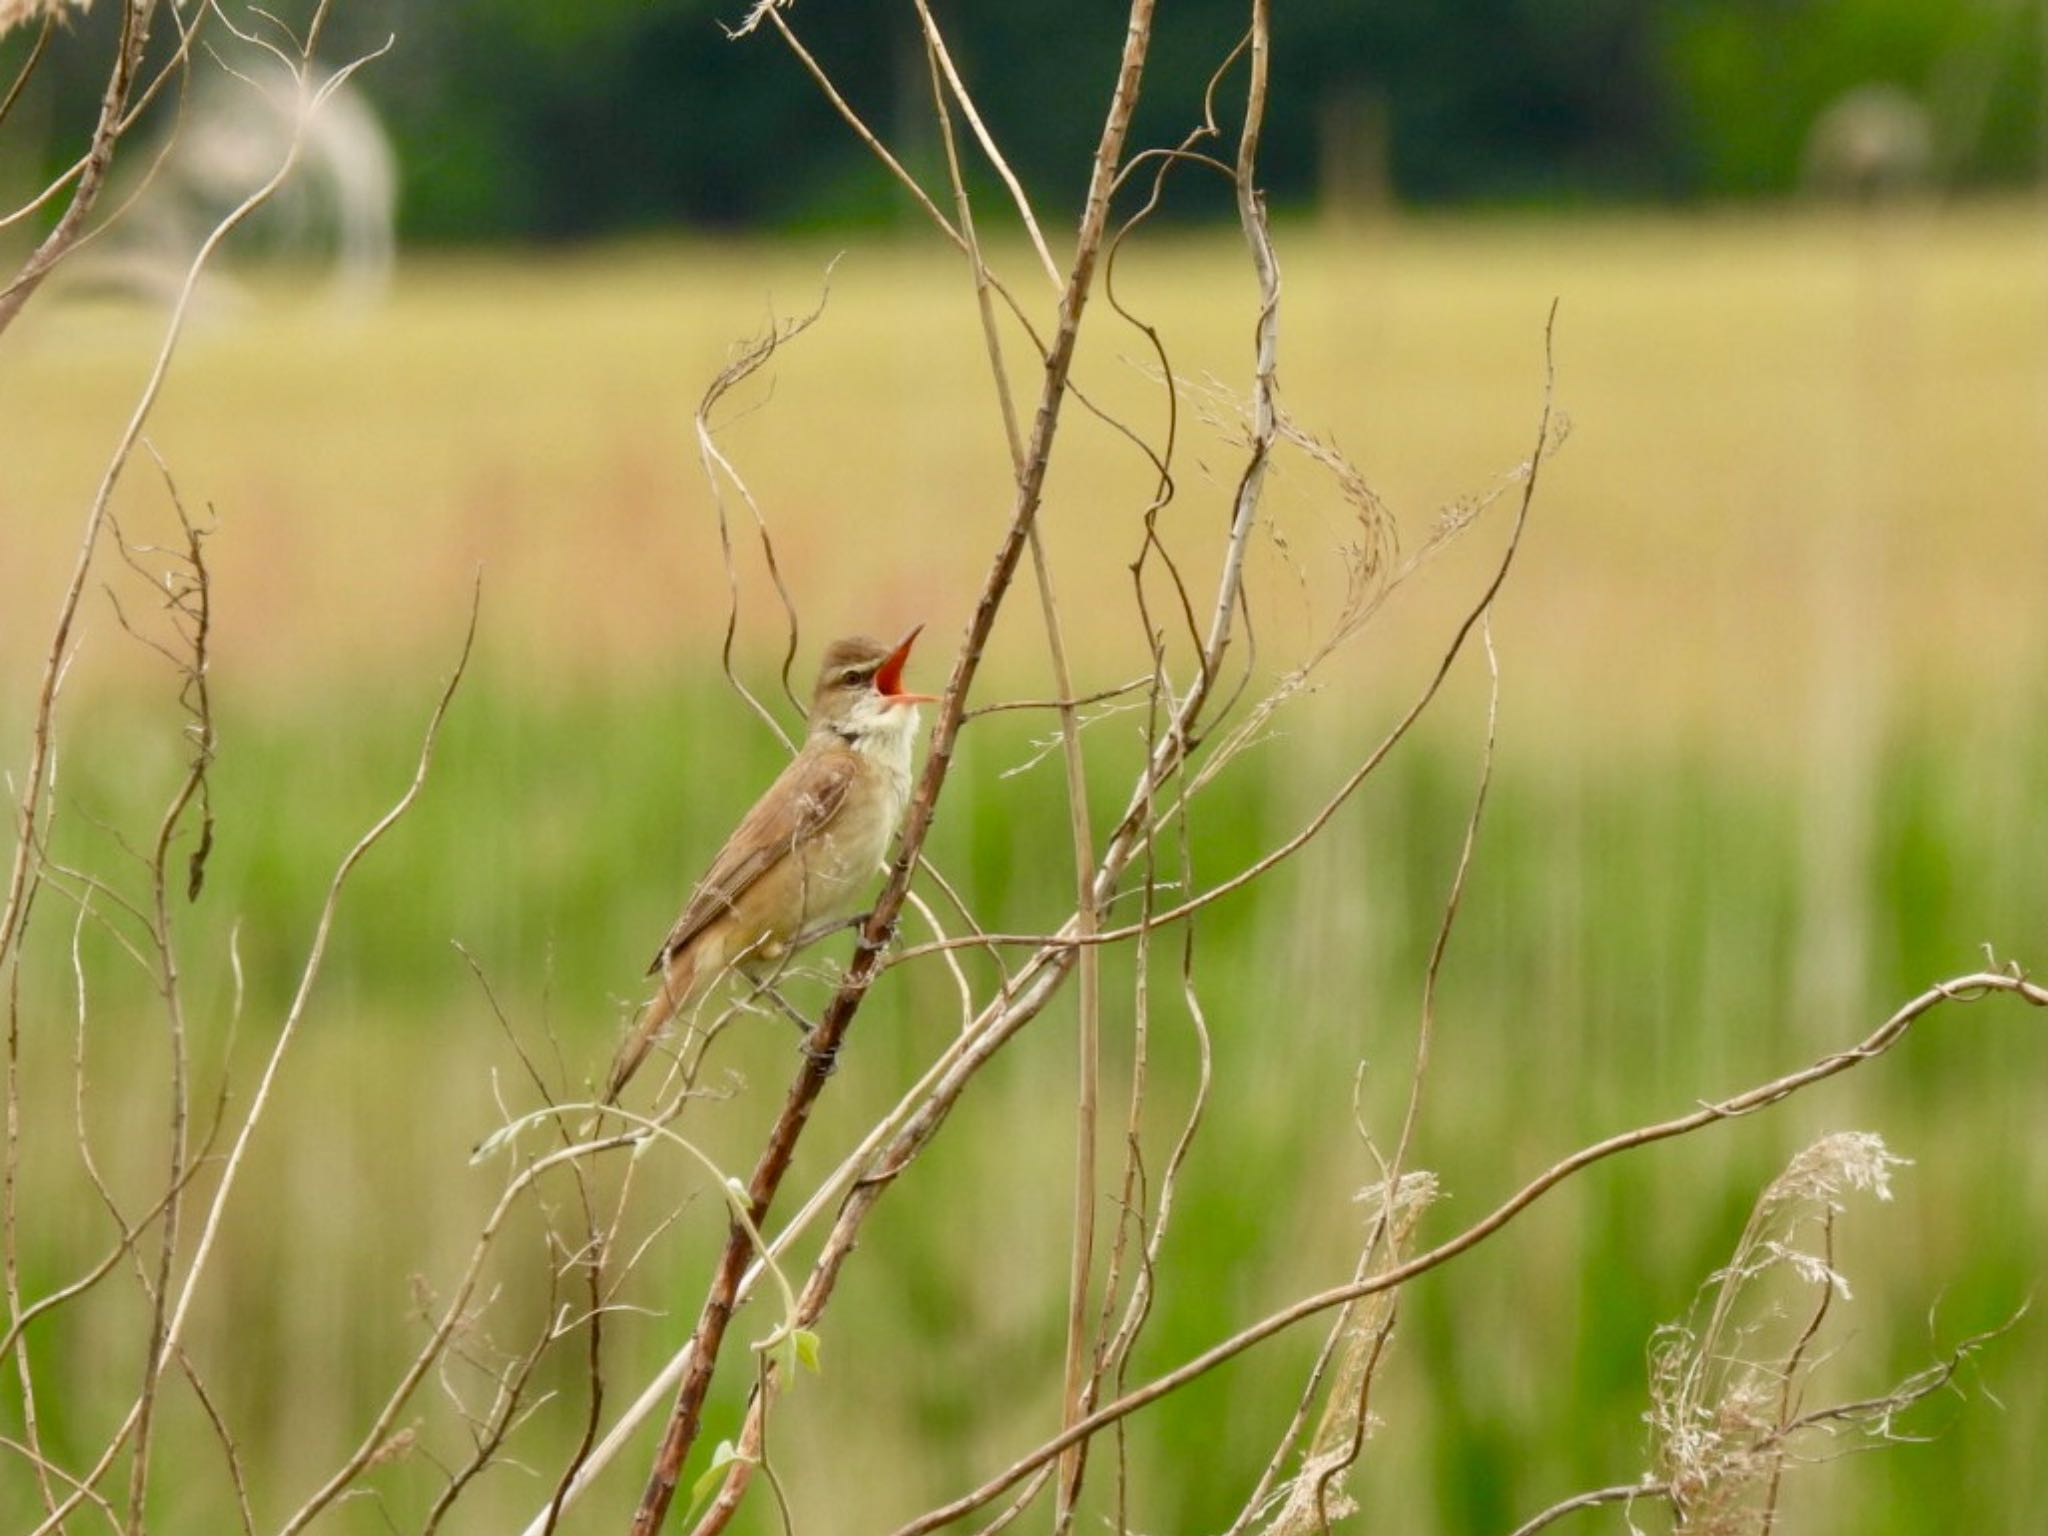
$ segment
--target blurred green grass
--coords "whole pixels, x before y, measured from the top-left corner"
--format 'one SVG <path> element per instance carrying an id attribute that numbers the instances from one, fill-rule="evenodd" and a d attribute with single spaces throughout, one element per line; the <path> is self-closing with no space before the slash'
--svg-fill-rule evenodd
<path id="1" fill-rule="evenodd" d="M 426 798 L 362 868 L 191 1339 L 242 1439 L 261 1509 L 281 1509 L 366 1421 L 411 1342 L 409 1275 L 446 1285 L 497 1182 L 465 1156 L 493 1122 L 493 1080 L 516 1099 L 518 1072 L 450 939 L 473 951 L 532 1044 L 551 1016 L 571 1075 L 594 1073 L 608 1053 L 616 1011 L 693 858 L 775 762 L 774 743 L 724 694 L 535 700 L 487 675 L 458 700 Z M 1575 1143 L 1791 1068 L 1862 1028 L 1928 979 L 1972 966 L 1987 935 L 2027 954 L 2048 898 L 2048 833 L 2029 811 L 2048 764 L 2048 737 L 1971 751 L 1929 714 L 1889 723 L 1877 763 L 1871 882 L 1850 903 L 1872 955 L 1854 994 L 1802 1008 L 1800 958 L 1814 941 L 1798 792 L 1722 751 L 1559 771 L 1507 749 L 1448 975 L 1421 1157 L 1450 1192 L 1428 1229 L 1441 1236 Z M 1829 1379 L 1856 1393 L 2018 1306 L 2037 1283 L 2048 1216 L 2043 1043 L 2036 1021 L 1997 1003 L 1936 1018 L 1895 1054 L 1776 1113 L 1600 1169 L 1410 1296 L 1363 1481 L 1369 1503 L 1410 1511 L 1416 1529 L 1494 1530 L 1576 1486 L 1628 1476 L 1643 1454 L 1644 1341 L 1723 1257 L 1756 1189 L 1813 1132 L 1873 1128 L 1913 1159 L 1894 1208 L 1858 1207 L 1843 1223 L 1853 1331 Z M 1140 1375 L 1174 1362 L 1268 1307 L 1343 1272 L 1372 1166 L 1347 1124 L 1354 1066 L 1368 1063 L 1370 1123 L 1392 1134 L 1424 960 L 1475 773 L 1469 706 L 1398 754 L 1320 848 L 1201 922 L 1196 969 L 1215 1037 L 1216 1099 L 1188 1174 Z M 876 1220 L 826 1324 L 827 1372 L 800 1388 L 776 1426 L 801 1524 L 867 1530 L 948 1493 L 1044 1429 L 1062 1309 L 1071 1038 L 1058 1009 L 1002 1057 Z M 235 920 L 251 989 L 238 1043 L 238 1104 L 273 1031 L 332 861 L 404 780 L 421 714 L 386 698 L 223 718 L 219 840 L 204 901 L 183 923 L 207 1084 L 225 1050 L 225 927 Z M 1937 1439 L 1802 1476 L 1793 1495 L 1802 1528 L 1841 1531 L 2016 1530 L 2045 1490 L 2035 1457 L 2048 1340 L 2028 1324 L 1993 1351 L 1982 1396 L 1929 1410 Z M 1216 1529 L 1256 1469 L 1312 1346 L 1303 1334 L 1240 1361 L 1134 1426 L 1134 1473 L 1152 1529 Z M 1000 927 L 1043 924 L 1061 900 L 1057 764 L 1003 781 L 1024 740 L 972 727 L 936 855 Z M 60 1282 L 101 1253 L 107 1234 L 66 1155 L 65 918 L 45 899 L 27 988 L 29 1295 Z M 158 1148 L 160 1033 L 139 988 L 88 929 L 96 1141 L 133 1199 Z M 814 1174 L 938 1049 L 952 1013 L 949 984 L 927 964 L 876 994 L 799 1167 Z M 133 1373 L 133 1306 L 103 1301 L 33 1334 L 50 1441 L 69 1463 L 86 1457 Z M 1294 820 L 1309 788 L 1276 752 L 1222 781 L 1198 834 L 1198 867 L 1220 875 Z M 672 1316 L 620 1319 L 610 1347 L 618 1394 L 679 1338 L 721 1215 L 700 1196 L 647 1276 Z M 75 721 L 68 797 L 81 816 L 132 816 L 150 732 L 133 711 Z M 737 1167 L 794 1059 L 784 1026 L 754 1021 L 719 1055 L 753 1090 L 704 1108 L 693 1133 Z M 1171 981 L 1155 988 L 1153 1136 L 1167 1135 L 1192 1092 L 1191 1039 Z M 183 1503 L 179 1472 L 213 1455 L 191 1413 L 173 1419 L 157 1529 L 218 1530 L 222 1509 Z M 511 1317 L 539 1305 L 533 1234 L 514 1232 L 490 1269 Z M 539 1483 L 505 1471 L 486 1480 L 457 1529 L 494 1529 L 535 1502 Z M 1109 967 L 1110 1104 L 1120 1104 L 1129 1020 L 1126 965 Z M 416 1462 L 378 1474 L 397 1511 L 433 1484 Z M 571 1433 L 566 1400 L 525 1431 L 529 1455 Z M 64 841 L 75 855 L 105 841 L 76 817 Z M 27 1480 L 8 1478 L 10 1521 L 28 1514 Z M 367 1504 L 335 1518 L 344 1530 L 380 1526 Z M 678 1161 L 658 1173 L 678 1190 L 702 1179 Z M 711 1422 L 715 1439 L 736 1411 L 729 1382 Z M 618 1516 L 631 1477 L 615 1477 L 601 1504 Z"/>
<path id="2" fill-rule="evenodd" d="M 1495 793 L 1443 990 L 1441 1034 L 1418 1155 L 1449 1192 L 1425 1231 L 1443 1236 L 1580 1142 L 1751 1084 L 1860 1036 L 1902 998 L 1982 957 L 2048 958 L 2048 677 L 2038 596 L 2039 235 L 2011 209 L 1889 230 L 1827 220 L 1397 227 L 1360 243 L 1306 230 L 1282 250 L 1297 305 L 1287 382 L 1409 516 L 1527 451 L 1541 296 L 1564 288 L 1564 395 L 1579 421 L 1500 612 L 1504 731 Z M 188 1341 L 242 1443 L 261 1525 L 282 1518 L 354 1443 L 420 1333 L 413 1284 L 448 1285 L 499 1183 L 467 1158 L 522 1075 L 452 940 L 471 950 L 541 1059 L 551 1021 L 569 1079 L 592 1075 L 686 885 L 780 751 L 711 673 L 719 585 L 678 419 L 762 283 L 808 292 L 814 252 L 720 250 L 426 269 L 356 335 L 286 318 L 287 346 L 202 332 L 161 424 L 188 495 L 222 502 L 219 834 L 203 901 L 180 914 L 204 1104 L 231 1059 L 237 1111 L 282 1015 L 333 862 L 402 787 L 456 631 L 472 556 L 489 553 L 483 642 L 421 804 L 359 871 Z M 1359 1485 L 1373 1521 L 1412 1530 L 1499 1532 L 1561 1495 L 1641 1468 L 1646 1340 L 1725 1256 L 1759 1186 L 1818 1132 L 1870 1128 L 1912 1159 L 1893 1205 L 1849 1212 L 1841 1255 L 1857 1291 L 1829 1386 L 1857 1396 L 2009 1313 L 2036 1287 L 2048 1241 L 2048 1050 L 2037 1018 L 1995 1002 L 1934 1017 L 1895 1053 L 1766 1115 L 1598 1168 L 1408 1297 Z M 1302 857 L 1202 917 L 1195 956 L 1217 1073 L 1135 1380 L 1349 1268 L 1372 1164 L 1349 1125 L 1355 1071 L 1382 1139 L 1397 1125 L 1426 955 L 1477 774 L 1484 678 L 1468 664 L 1423 729 Z M 825 1323 L 825 1369 L 778 1412 L 774 1436 L 801 1530 L 877 1530 L 959 1490 L 1047 1432 L 1065 1299 L 1073 1050 L 1069 1001 L 1006 1050 L 871 1224 Z M 985 406 L 958 272 L 895 249 L 850 262 L 817 354 L 794 351 L 771 405 L 738 425 L 816 630 L 929 614 L 943 639 L 980 572 L 1000 449 L 960 425 Z M 1991 1352 L 1979 1394 L 1930 1406 L 1931 1442 L 1804 1471 L 1789 1496 L 1794 1528 L 1834 1532 L 2023 1531 L 2047 1503 L 2048 1334 L 2030 1320 Z M 1207 799 L 1193 849 L 1201 878 L 1219 878 L 1294 827 L 1394 715 L 1492 529 L 1440 567 Z M 1219 1530 L 1258 1471 L 1314 1350 L 1312 1330 L 1248 1355 L 1132 1423 L 1134 1530 Z M 1030 932 L 1056 919 L 1068 881 L 1058 763 L 1007 778 L 1043 725 L 999 715 L 969 727 L 933 849 L 988 926 Z M 43 1294 L 101 1256 L 110 1233 L 71 1147 L 71 912 L 46 894 L 23 973 L 25 1296 Z M 104 873 L 128 868 L 98 820 L 142 836 L 178 768 L 178 718 L 102 610 L 64 721 L 58 852 Z M 24 515 L 9 612 L 40 617 L 121 372 L 108 361 L 130 322 L 86 315 L 77 350 L 53 347 L 58 310 L 0 391 L 50 429 L 0 466 L 0 501 Z M 132 1211 L 162 1150 L 163 1027 L 144 983 L 92 926 L 84 931 L 94 1147 Z M 951 983 L 930 961 L 892 974 L 871 1000 L 797 1166 L 814 1178 L 938 1051 L 955 1017 Z M 31 1331 L 45 1436 L 67 1466 L 91 1459 L 141 1367 L 135 1286 L 118 1274 L 94 1300 Z M 689 1211 L 657 1247 L 608 1344 L 614 1407 L 686 1333 L 723 1217 L 680 1159 L 649 1170 Z M 1130 275 L 1221 369 L 1241 351 L 1227 243 L 1185 241 Z M 720 1045 L 734 1095 L 691 1111 L 707 1151 L 743 1166 L 795 1060 L 786 1026 L 752 1021 Z M 536 1509 L 579 1420 L 574 1359 L 514 1454 L 459 1506 L 452 1530 L 500 1530 Z M 217 1451 L 183 1387 L 172 1389 L 151 1530 L 212 1535 L 230 1523 Z M 421 1405 L 421 1445 L 330 1518 L 336 1530 L 412 1528 L 462 1437 L 446 1406 Z M 1131 484 L 1131 468 L 1086 434 L 1048 529 L 1066 571 Z M 1195 1055 L 1176 977 L 1154 982 L 1152 1168 L 1193 1092 Z M 1126 678 L 1121 564 L 1071 603 L 1091 684 Z M 538 1231 L 515 1222 L 490 1265 L 508 1347 L 544 1308 Z M 1297 558 L 1317 560 L 1342 527 L 1297 467 L 1273 497 Z M 1131 1017 L 1128 961 L 1108 961 L 1108 1104 L 1121 1107 Z M 1139 745 L 1126 715 L 1091 730 L 1091 771 L 1112 805 Z M 9 622 L 6 740 L 18 742 L 37 625 Z M 1288 609 L 1286 560 L 1260 552 L 1275 656 L 1313 623 Z M 990 687 L 1040 695 L 1028 625 L 1003 633 Z M 619 1524 L 646 1456 L 634 1450 L 574 1529 Z M 0 1470 L 0 1528 L 28 1519 L 37 1494 L 17 1461 Z M 1179 536 L 1195 539 L 1216 492 L 1191 474 Z M 732 1431 L 738 1382 L 716 1393 L 706 1443 Z M 230 1042 L 232 930 L 249 990 Z M 0 1433 L 20 1430 L 9 1372 Z"/>

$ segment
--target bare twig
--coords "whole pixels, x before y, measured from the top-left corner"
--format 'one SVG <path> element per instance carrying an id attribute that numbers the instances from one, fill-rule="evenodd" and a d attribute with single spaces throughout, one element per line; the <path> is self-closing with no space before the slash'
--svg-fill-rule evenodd
<path id="1" fill-rule="evenodd" d="M 0 334 L 7 328 L 52 269 L 79 243 L 106 179 L 127 122 L 127 113 L 149 34 L 157 0 L 124 0 L 114 58 L 102 95 L 98 117 L 69 202 L 61 216 L 0 295 Z"/>
<path id="2" fill-rule="evenodd" d="M 177 1252 L 182 1189 L 187 1161 L 188 1067 L 187 1035 L 177 949 L 171 922 L 171 849 L 191 807 L 199 806 L 202 820 L 184 885 L 189 899 L 197 895 L 214 833 L 207 777 L 218 744 L 208 684 L 211 588 L 199 530 L 192 524 L 168 467 L 152 450 L 185 537 L 185 548 L 174 571 L 162 577 L 166 602 L 189 653 L 174 658 L 184 679 L 180 695 L 190 715 L 191 760 L 161 817 L 150 860 L 150 927 L 158 993 L 165 1009 L 169 1047 L 169 1143 L 166 1162 L 169 1197 L 164 1206 L 156 1276 L 152 1286 L 150 1338 L 136 1424 L 126 1520 L 130 1536 L 141 1536 L 149 1473 L 153 1414 L 159 1378 L 156 1363 L 162 1350 L 172 1266 Z"/>
<path id="3" fill-rule="evenodd" d="M 1617 1485 L 1588 1491 L 1561 1501 L 1536 1515 L 1515 1529 L 1511 1536 L 1531 1536 L 1567 1515 L 1582 1510 L 1613 1503 L 1624 1503 L 1640 1498 L 1660 1500 L 1668 1496 L 1668 1486 L 1651 1481 Z"/>
<path id="4" fill-rule="evenodd" d="M 54 10 L 45 15 L 29 52 L 24 59 L 4 97 L 0 97 L 0 126 L 4 124 L 45 55 L 50 41 L 56 30 L 58 17 Z"/>
<path id="5" fill-rule="evenodd" d="M 801 712 L 803 705 L 790 688 L 790 671 L 799 645 L 798 614 L 784 580 L 766 520 L 749 486 L 716 441 L 711 422 L 714 411 L 733 389 L 764 367 L 781 347 L 804 333 L 822 317 L 830 295 L 830 265 L 817 304 L 808 312 L 783 321 L 771 320 L 759 335 L 740 345 L 729 362 L 709 383 L 694 418 L 700 461 L 711 492 L 728 592 L 728 611 L 721 649 L 721 665 L 728 683 L 792 753 L 796 745 L 773 713 L 740 681 L 732 665 L 740 617 L 740 580 L 734 558 L 723 485 L 730 482 L 754 521 L 765 564 L 785 617 L 785 645 L 781 665 L 782 689 Z"/>
<path id="6" fill-rule="evenodd" d="M 235 1496 L 237 1514 L 244 1536 L 255 1536 L 255 1520 L 248 1493 L 247 1480 L 238 1446 L 219 1407 L 207 1391 L 185 1351 L 180 1347 L 178 1354 L 182 1372 L 209 1423 L 222 1450 Z"/>
<path id="7" fill-rule="evenodd" d="M 963 712 L 963 721 L 1003 712 L 1023 710 L 1054 710 L 1077 709 L 1124 696 L 1151 685 L 1155 680 L 1154 675 L 1148 674 L 1121 684 L 1072 699 L 1059 698 L 1010 700 L 976 707 Z"/>
<path id="8" fill-rule="evenodd" d="M 935 71 L 941 73 L 968 122 L 977 141 L 1008 190 L 1049 283 L 1058 291 L 1063 282 L 1022 186 L 991 136 L 965 87 L 925 0 L 917 0 L 916 8 L 922 24 Z M 935 92 L 935 105 L 945 131 L 949 164 L 961 219 L 960 232 L 977 269 L 982 269 L 982 259 L 965 206 L 967 200 L 942 93 Z M 977 287 L 985 286 L 985 274 L 978 270 Z"/>

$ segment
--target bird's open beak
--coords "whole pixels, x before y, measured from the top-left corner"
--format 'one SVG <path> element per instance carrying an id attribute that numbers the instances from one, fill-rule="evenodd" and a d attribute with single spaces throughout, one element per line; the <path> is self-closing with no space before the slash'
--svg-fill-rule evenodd
<path id="1" fill-rule="evenodd" d="M 904 691 L 901 686 L 902 673 L 913 645 L 924 625 L 920 624 L 913 627 L 884 660 L 874 676 L 874 687 L 891 704 L 939 703 L 937 696 Z"/>

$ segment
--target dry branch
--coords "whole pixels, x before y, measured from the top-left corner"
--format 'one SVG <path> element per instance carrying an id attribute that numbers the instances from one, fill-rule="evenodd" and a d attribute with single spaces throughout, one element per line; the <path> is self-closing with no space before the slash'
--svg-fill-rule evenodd
<path id="1" fill-rule="evenodd" d="M 85 236 L 87 224 L 107 179 L 117 146 L 130 121 L 129 110 L 156 6 L 156 0 L 124 0 L 114 58 L 102 93 L 100 109 L 87 150 L 79 166 L 71 199 L 60 217 L 0 295 L 0 335 L 9 326 L 51 271 Z M 43 48 L 40 40 L 22 78 Z M 10 107 L 19 81 L 7 100 Z"/>

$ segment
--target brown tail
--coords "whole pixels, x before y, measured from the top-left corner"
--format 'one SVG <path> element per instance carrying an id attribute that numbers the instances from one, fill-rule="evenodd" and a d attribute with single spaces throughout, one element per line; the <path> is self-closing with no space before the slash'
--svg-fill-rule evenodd
<path id="1" fill-rule="evenodd" d="M 661 988 L 643 1009 L 631 1027 L 615 1058 L 602 1103 L 608 1105 L 615 1103 L 666 1027 L 690 1000 L 696 978 L 695 957 L 686 949 L 672 958 L 664 968 Z"/>

